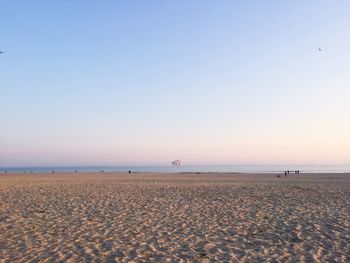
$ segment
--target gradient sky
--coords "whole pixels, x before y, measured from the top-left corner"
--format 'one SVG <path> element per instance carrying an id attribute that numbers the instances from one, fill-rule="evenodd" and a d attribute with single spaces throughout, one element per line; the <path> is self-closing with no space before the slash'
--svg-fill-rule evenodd
<path id="1" fill-rule="evenodd" d="M 127 165 L 167 164 L 174 159 L 181 159 L 184 164 L 350 164 L 350 1 L 173 1 L 28 1 L 2 0 L 0 4 L 0 50 L 5 51 L 0 57 L 0 166 L 95 165 Z"/>

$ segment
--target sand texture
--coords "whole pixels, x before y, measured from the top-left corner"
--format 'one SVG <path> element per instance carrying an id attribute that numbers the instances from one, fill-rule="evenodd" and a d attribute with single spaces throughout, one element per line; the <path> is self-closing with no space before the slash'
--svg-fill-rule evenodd
<path id="1" fill-rule="evenodd" d="M 350 174 L 302 175 L 291 175 L 287 178 L 269 174 L 77 174 L 0 174 L 0 262 L 225 262 L 350 262 Z"/>

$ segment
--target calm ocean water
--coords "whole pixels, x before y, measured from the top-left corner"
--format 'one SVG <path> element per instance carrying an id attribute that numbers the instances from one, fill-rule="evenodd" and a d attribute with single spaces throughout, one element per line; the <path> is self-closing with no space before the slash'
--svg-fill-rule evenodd
<path id="1" fill-rule="evenodd" d="M 130 170 L 133 172 L 157 172 L 168 173 L 191 172 L 237 172 L 256 173 L 254 172 L 263 173 L 269 173 L 282 172 L 286 170 L 299 170 L 304 173 L 350 173 L 350 166 L 343 166 L 325 165 L 313 166 L 281 165 L 210 165 L 188 166 L 187 165 L 175 166 L 168 165 L 170 166 L 109 166 L 105 167 L 101 166 L 82 167 L 77 166 L 57 167 L 0 167 L 0 172 L 3 173 L 6 171 L 9 173 L 22 172 L 28 172 L 32 171 L 38 173 L 42 173 L 49 172 L 53 170 L 56 172 L 72 172 L 76 170 L 80 172 L 96 172 L 103 170 L 106 172 L 126 172 Z"/>

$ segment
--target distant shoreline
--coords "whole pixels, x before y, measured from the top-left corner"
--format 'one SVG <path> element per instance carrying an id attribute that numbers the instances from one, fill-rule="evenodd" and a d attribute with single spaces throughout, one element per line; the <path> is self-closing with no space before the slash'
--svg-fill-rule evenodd
<path id="1" fill-rule="evenodd" d="M 0 176 L 24 176 L 28 177 L 33 176 L 73 176 L 93 176 L 98 178 L 99 175 L 102 179 L 103 176 L 124 176 L 126 175 L 131 177 L 140 175 L 141 176 L 171 177 L 172 176 L 189 176 L 193 177 L 198 176 L 198 177 L 203 176 L 213 177 L 217 176 L 230 177 L 247 177 L 266 178 L 271 177 L 275 178 L 278 174 L 281 180 L 288 178 L 295 178 L 300 179 L 313 177 L 324 178 L 346 177 L 350 176 L 350 172 L 327 172 L 319 173 L 315 172 L 311 173 L 302 173 L 298 174 L 292 173 L 286 175 L 280 172 L 269 172 L 264 173 L 260 172 L 130 172 L 132 173 L 115 171 L 113 172 L 97 172 L 93 171 L 83 172 L 76 172 L 56 171 L 52 172 L 48 171 L 30 172 L 25 172 L 9 171 L 6 173 L 0 170 Z"/>
<path id="2" fill-rule="evenodd" d="M 337 173 L 341 174 L 346 173 L 350 173 L 350 165 L 200 165 L 162 166 L 157 166 L 50 166 L 45 166 L 37 167 L 33 166 L 23 167 L 0 167 L 0 174 L 7 172 L 8 173 L 50 173 L 53 171 L 56 173 L 72 173 L 76 171 L 80 173 L 92 173 L 101 171 L 111 173 L 123 173 L 131 171 L 133 173 L 246 173 L 257 173 L 261 174 L 278 173 L 283 173 L 288 170 L 293 174 L 295 170 L 299 170 L 302 173 Z"/>

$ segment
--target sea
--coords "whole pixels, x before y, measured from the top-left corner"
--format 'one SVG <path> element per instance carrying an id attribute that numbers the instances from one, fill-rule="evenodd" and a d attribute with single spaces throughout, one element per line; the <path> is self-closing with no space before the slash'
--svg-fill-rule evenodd
<path id="1" fill-rule="evenodd" d="M 155 173 L 184 173 L 188 172 L 213 173 L 280 173 L 287 170 L 292 171 L 298 170 L 302 173 L 350 173 L 350 165 L 166 165 L 162 166 L 157 166 L 74 166 L 30 167 L 0 167 L 0 173 L 45 173 L 51 172 L 66 173 L 73 172 L 76 170 L 79 172 L 98 172 L 102 170 L 105 172 L 126 172 L 130 171 L 132 172 Z"/>

